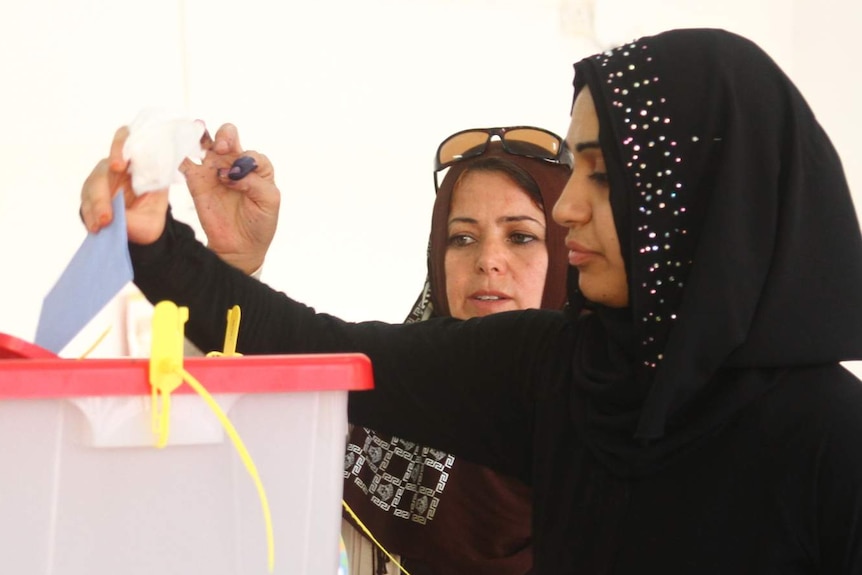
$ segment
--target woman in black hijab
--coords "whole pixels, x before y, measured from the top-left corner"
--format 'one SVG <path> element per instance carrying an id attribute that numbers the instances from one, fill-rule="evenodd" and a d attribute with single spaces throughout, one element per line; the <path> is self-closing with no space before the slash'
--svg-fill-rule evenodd
<path id="1" fill-rule="evenodd" d="M 750 41 L 719 30 L 679 30 L 646 38 L 576 63 L 576 103 L 568 141 L 576 156 L 573 174 L 553 214 L 569 231 L 572 300 L 589 299 L 595 312 L 528 310 L 463 321 L 441 318 L 408 325 L 350 324 L 314 311 L 243 276 L 195 242 L 191 229 L 171 219 L 128 226 L 132 252 L 136 282 L 153 302 L 167 297 L 190 308 L 189 336 L 202 348 L 217 349 L 224 329 L 224 309 L 239 302 L 245 315 L 237 349 L 245 353 L 361 351 L 372 357 L 377 391 L 350 395 L 351 421 L 434 445 L 529 482 L 534 494 L 533 526 L 535 573 L 862 573 L 862 384 L 838 362 L 862 358 L 862 238 L 839 158 L 802 97 L 773 61 Z M 99 191 L 91 184 L 84 193 L 85 204 Z"/>

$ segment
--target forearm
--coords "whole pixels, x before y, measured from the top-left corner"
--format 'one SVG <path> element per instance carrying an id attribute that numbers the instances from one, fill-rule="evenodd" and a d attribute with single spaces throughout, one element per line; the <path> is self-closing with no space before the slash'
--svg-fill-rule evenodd
<path id="1" fill-rule="evenodd" d="M 153 304 L 164 299 L 189 308 L 189 319 L 186 329 L 187 337 L 203 350 L 220 349 L 223 342 L 227 309 L 238 304 L 243 312 L 237 349 L 242 353 L 274 353 L 272 346 L 282 339 L 269 335 L 275 326 L 269 326 L 266 333 L 252 327 L 261 320 L 257 311 L 266 310 L 270 291 L 253 279 L 247 277 L 240 271 L 224 263 L 213 253 L 197 241 L 191 228 L 168 217 L 164 233 L 154 244 L 144 246 L 129 244 L 136 284 Z"/>
<path id="2" fill-rule="evenodd" d="M 189 308 L 188 337 L 203 350 L 219 349 L 223 342 L 227 309 L 238 304 L 243 312 L 236 351 L 247 354 L 363 352 L 372 359 L 376 391 L 350 394 L 350 418 L 357 423 L 455 452 L 511 473 L 522 472 L 532 417 L 531 386 L 536 384 L 536 367 L 552 341 L 566 341 L 558 334 L 567 325 L 561 314 L 506 314 L 463 322 L 446 317 L 408 325 L 391 325 L 378 322 L 348 323 L 296 302 L 221 261 L 195 239 L 192 229 L 169 218 L 164 235 L 152 246 L 131 246 L 136 283 L 152 302 L 167 299 Z"/>

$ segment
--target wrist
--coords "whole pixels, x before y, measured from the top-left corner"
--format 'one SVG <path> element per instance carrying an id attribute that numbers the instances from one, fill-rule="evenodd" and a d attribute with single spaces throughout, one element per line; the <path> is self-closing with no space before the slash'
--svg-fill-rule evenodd
<path id="1" fill-rule="evenodd" d="M 234 253 L 222 253 L 208 245 L 207 247 L 217 255 L 221 260 L 244 273 L 257 278 L 261 273 L 264 261 L 263 258 L 256 257 Z"/>

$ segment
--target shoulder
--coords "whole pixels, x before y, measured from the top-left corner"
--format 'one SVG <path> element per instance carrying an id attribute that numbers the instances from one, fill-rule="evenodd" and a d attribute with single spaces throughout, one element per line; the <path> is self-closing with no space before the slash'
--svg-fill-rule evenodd
<path id="1" fill-rule="evenodd" d="M 809 441 L 824 442 L 841 441 L 843 437 L 858 437 L 862 432 L 862 382 L 843 366 L 832 365 L 789 369 L 780 374 L 775 386 L 760 403 L 759 412 L 767 434 L 771 430 L 779 435 L 793 429 Z"/>
<path id="2" fill-rule="evenodd" d="M 757 458 L 764 464 L 783 471 L 784 481 L 807 476 L 809 484 L 826 479 L 831 475 L 828 470 L 841 470 L 842 475 L 856 477 L 853 481 L 862 486 L 862 383 L 851 373 L 839 365 L 835 365 L 786 369 L 774 374 L 776 378 L 771 390 L 740 414 L 733 436 L 758 453 Z"/>
<path id="3" fill-rule="evenodd" d="M 862 382 L 842 365 L 832 365 L 790 370 L 780 386 L 787 389 L 791 398 L 795 396 L 797 400 L 804 403 L 798 404 L 797 411 L 802 414 L 806 414 L 812 424 L 822 423 L 826 429 L 834 429 L 838 426 L 850 425 L 862 431 Z"/>
<path id="4" fill-rule="evenodd" d="M 814 518 L 811 524 L 817 526 L 814 536 L 816 554 L 823 573 L 858 573 L 862 567 L 862 533 L 858 528 L 862 514 L 862 382 L 842 366 L 801 370 L 790 384 L 804 390 L 795 409 L 806 415 L 802 420 L 809 426 L 813 483 L 813 488 L 808 499 Z"/>
<path id="5" fill-rule="evenodd" d="M 760 424 L 770 439 L 772 453 L 779 455 L 794 476 L 809 476 L 825 501 L 834 498 L 839 491 L 846 497 L 844 505 L 852 499 L 862 506 L 862 381 L 840 365 L 828 366 L 789 370 L 764 402 Z"/>

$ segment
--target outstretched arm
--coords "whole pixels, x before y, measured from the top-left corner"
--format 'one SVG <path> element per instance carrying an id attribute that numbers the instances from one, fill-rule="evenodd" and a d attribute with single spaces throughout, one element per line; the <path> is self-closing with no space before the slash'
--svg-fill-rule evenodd
<path id="1" fill-rule="evenodd" d="M 412 324 L 352 323 L 316 311 L 226 265 L 196 240 L 191 228 L 169 219 L 165 234 L 150 246 L 131 246 L 136 283 L 152 302 L 167 298 L 190 309 L 186 333 L 201 349 L 218 349 L 225 329 L 225 310 L 239 304 L 243 318 L 236 349 L 245 354 L 325 353 L 358 352 L 368 355 L 373 366 L 376 391 L 351 393 L 350 418 L 356 423 L 442 449 L 505 472 L 527 478 L 535 391 L 552 387 L 554 383 L 549 375 L 566 373 L 566 367 L 551 363 L 567 356 L 558 347 L 570 345 L 571 325 L 562 313 L 540 310 L 506 313 L 464 321 L 445 317 Z"/>

